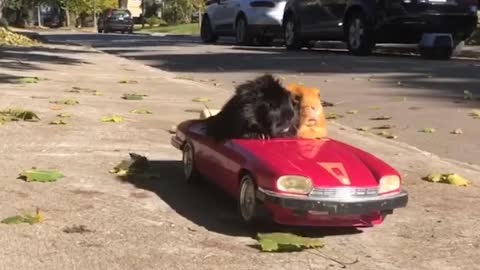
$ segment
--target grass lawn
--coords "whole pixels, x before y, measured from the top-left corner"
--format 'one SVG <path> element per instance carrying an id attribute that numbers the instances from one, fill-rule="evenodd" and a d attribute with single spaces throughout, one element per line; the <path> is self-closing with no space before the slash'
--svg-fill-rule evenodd
<path id="1" fill-rule="evenodd" d="M 135 31 L 143 32 L 160 33 L 176 34 L 187 35 L 199 35 L 200 28 L 198 23 L 194 23 L 190 24 L 184 24 L 168 26 L 159 26 L 151 27 L 146 24 L 144 29 L 141 29 L 141 25 L 135 25 Z"/>

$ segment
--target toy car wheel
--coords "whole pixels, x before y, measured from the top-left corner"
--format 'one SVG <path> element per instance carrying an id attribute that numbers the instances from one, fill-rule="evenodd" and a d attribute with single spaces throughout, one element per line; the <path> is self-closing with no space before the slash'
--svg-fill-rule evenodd
<path id="1" fill-rule="evenodd" d="M 196 168 L 195 164 L 195 160 L 194 149 L 193 144 L 189 141 L 184 145 L 183 150 L 183 159 L 182 157 L 183 163 L 184 173 L 187 183 L 193 183 L 197 182 L 200 176 Z"/>
<path id="2" fill-rule="evenodd" d="M 240 214 L 242 219 L 245 223 L 250 224 L 256 223 L 259 219 L 259 207 L 258 202 L 256 196 L 256 185 L 254 181 L 252 175 L 247 174 L 242 177 L 240 186 L 240 190 L 238 204 Z"/>

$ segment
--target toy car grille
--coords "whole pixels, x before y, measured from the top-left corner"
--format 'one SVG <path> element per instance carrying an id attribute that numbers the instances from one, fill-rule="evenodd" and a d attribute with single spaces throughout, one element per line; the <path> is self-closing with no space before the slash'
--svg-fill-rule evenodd
<path id="1" fill-rule="evenodd" d="M 309 197 L 320 198 L 335 198 L 368 197 L 373 197 L 378 195 L 378 188 L 377 187 L 373 188 L 316 188 L 310 193 Z"/>

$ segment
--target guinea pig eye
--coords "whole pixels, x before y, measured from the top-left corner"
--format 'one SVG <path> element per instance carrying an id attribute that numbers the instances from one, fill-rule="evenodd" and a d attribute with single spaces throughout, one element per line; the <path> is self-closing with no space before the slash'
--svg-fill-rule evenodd
<path id="1" fill-rule="evenodd" d="M 301 102 L 301 96 L 294 96 L 291 98 L 289 99 L 291 100 L 293 104 L 297 104 Z"/>

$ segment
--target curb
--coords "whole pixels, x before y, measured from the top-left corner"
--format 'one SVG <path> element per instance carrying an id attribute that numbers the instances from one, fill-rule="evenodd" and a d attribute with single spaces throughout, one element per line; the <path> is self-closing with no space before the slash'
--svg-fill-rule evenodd
<path id="1" fill-rule="evenodd" d="M 410 45 L 401 47 L 397 44 L 385 44 L 383 45 L 379 45 L 375 48 L 374 52 L 380 53 L 395 54 L 403 54 L 418 55 L 418 49 L 416 45 Z M 480 58 L 480 46 L 464 46 L 460 52 L 454 53 L 453 58 L 464 58 L 475 59 Z M 326 49 L 347 50 L 347 46 L 343 42 L 331 41 L 319 41 L 312 47 L 318 49 Z M 198 36 L 186 35 L 178 34 L 156 33 L 140 32 L 136 32 L 135 34 L 148 36 L 152 36 L 187 38 L 193 38 L 189 41 L 192 43 L 199 43 L 200 41 Z M 279 46 L 283 46 L 283 44 Z M 184 42 L 186 41 L 182 40 Z"/>

